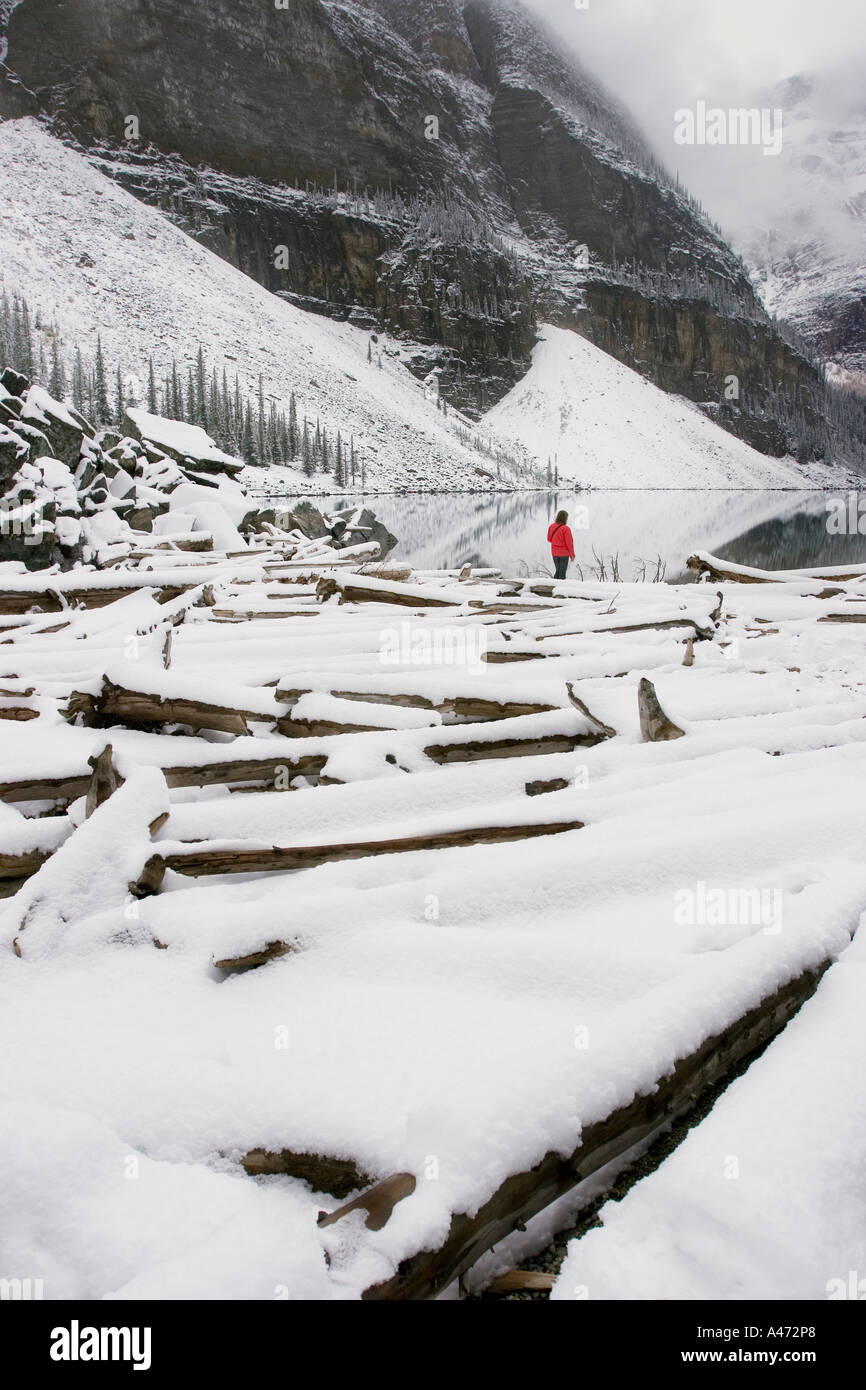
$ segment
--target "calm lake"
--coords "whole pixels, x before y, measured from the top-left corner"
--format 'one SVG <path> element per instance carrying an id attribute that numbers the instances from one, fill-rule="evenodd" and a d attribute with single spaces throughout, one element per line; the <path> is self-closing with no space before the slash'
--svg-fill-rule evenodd
<path id="1" fill-rule="evenodd" d="M 654 578 L 659 568 L 670 583 L 690 579 L 684 561 L 698 549 L 735 562 L 769 569 L 798 568 L 866 560 L 866 534 L 833 534 L 840 527 L 827 524 L 843 502 L 846 523 L 852 514 L 856 522 L 858 499 L 863 497 L 862 529 L 866 533 L 866 493 L 853 495 L 849 509 L 849 493 L 733 491 L 626 491 L 572 493 L 410 494 L 311 498 L 315 505 L 329 511 L 364 502 L 400 540 L 391 558 L 404 560 L 419 569 L 450 569 L 465 565 L 500 567 L 506 574 L 553 573 L 546 537 L 548 525 L 560 508 L 569 511 L 578 563 L 570 569 L 571 578 L 594 577 L 603 561 L 608 579 Z M 612 573 L 611 557 L 618 557 L 616 574 Z"/>

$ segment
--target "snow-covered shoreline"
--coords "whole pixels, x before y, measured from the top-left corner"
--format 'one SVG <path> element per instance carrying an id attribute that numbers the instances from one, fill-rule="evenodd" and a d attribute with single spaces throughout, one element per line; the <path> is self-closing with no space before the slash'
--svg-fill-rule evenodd
<path id="1" fill-rule="evenodd" d="M 391 1277 L 401 1261 L 442 1243 L 454 1214 L 475 1212 L 509 1176 L 579 1144 L 582 1135 L 790 981 L 843 955 L 866 907 L 862 860 L 866 693 L 862 677 L 863 574 L 833 584 L 790 572 L 768 584 L 675 585 L 516 581 L 471 572 L 446 576 L 339 562 L 339 552 L 296 565 L 273 538 L 243 562 L 217 552 L 181 557 L 172 574 L 181 596 L 159 602 L 156 587 L 93 610 L 3 617 L 2 704 L 28 713 L 0 721 L 0 851 L 26 879 L 2 907 L 1 1041 L 17 1060 L 2 1097 L 13 1154 L 4 1195 L 3 1267 L 44 1272 L 47 1298 L 236 1298 L 353 1299 Z M 377 1232 L 355 1214 L 325 1230 L 315 1219 L 341 1202 L 289 1174 L 292 1156 L 317 1155 L 376 1180 L 409 1173 L 414 1185 Z M 681 736 L 647 743 L 637 691 L 649 679 Z M 854 1267 L 858 1195 L 836 1231 L 832 1259 Z M 770 1246 L 749 1256 L 777 1279 L 776 1297 L 823 1296 L 787 1282 Z M 283 1176 L 247 1176 L 241 1161 L 253 1151 L 286 1156 Z M 147 555 L 111 569 L 114 584 L 161 574 Z M 705 1296 L 725 1297 L 724 1270 L 706 1269 Z"/>

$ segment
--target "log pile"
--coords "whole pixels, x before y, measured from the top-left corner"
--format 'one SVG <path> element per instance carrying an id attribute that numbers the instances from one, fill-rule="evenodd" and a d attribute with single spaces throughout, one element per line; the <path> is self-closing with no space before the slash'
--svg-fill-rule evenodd
<path id="1" fill-rule="evenodd" d="M 708 758 L 725 712 L 689 697 L 703 673 L 743 669 L 756 680 L 765 656 L 804 630 L 865 621 L 857 603 L 866 569 L 762 574 L 696 555 L 688 565 L 726 593 L 702 585 L 556 585 L 502 579 L 498 572 L 413 573 L 404 567 L 367 572 L 372 547 L 362 543 L 338 557 L 257 532 L 256 550 L 240 558 L 214 549 L 212 536 L 177 538 L 167 564 L 164 541 L 140 546 L 109 571 L 4 577 L 0 611 L 10 622 L 0 641 L 0 738 L 5 738 L 0 835 L 0 891 L 16 914 L 15 953 L 53 950 L 67 928 L 99 910 L 104 893 L 142 922 L 174 893 L 194 892 L 204 931 L 228 880 L 283 885 L 285 909 L 277 922 L 223 936 L 213 946 L 209 964 L 221 972 L 302 970 L 306 923 L 292 908 L 311 882 L 330 885 L 346 863 L 377 860 L 410 882 L 457 855 L 475 870 L 502 849 L 539 854 L 554 841 L 565 858 L 578 853 L 600 813 L 579 774 L 591 768 L 603 792 L 610 754 L 624 750 L 647 775 L 661 774 L 704 738 Z M 493 1185 L 477 1209 L 453 1209 L 449 1230 L 434 1250 L 420 1247 L 363 1294 L 368 1300 L 433 1298 L 522 1222 L 676 1117 L 777 1033 L 818 985 L 820 966 L 777 985 L 722 1033 L 705 1038 L 651 1087 L 584 1129 L 570 1154 L 553 1152 Z M 379 1233 L 415 1196 L 418 1174 L 251 1133 L 245 1151 L 232 1151 L 251 1178 L 291 1177 L 344 1204 L 320 1216 L 323 1232 L 363 1212 L 363 1233 Z M 736 738 L 767 754 L 799 751 L 812 725 L 792 731 L 791 704 L 780 697 L 778 725 L 763 708 Z M 501 1278 L 498 1290 L 535 1286 L 524 1270 Z M 50 917 L 68 879 L 73 888 L 69 911 Z M 118 824 L 130 833 L 114 864 L 112 837 Z M 761 616 L 739 596 L 760 585 Z M 88 868 L 105 860 L 112 869 L 88 882 Z M 787 603 L 804 603 L 794 635 Z M 389 816 L 386 796 L 392 788 L 404 798 Z M 154 925 L 152 944 L 172 952 Z M 832 745 L 829 724 L 815 746 Z"/>

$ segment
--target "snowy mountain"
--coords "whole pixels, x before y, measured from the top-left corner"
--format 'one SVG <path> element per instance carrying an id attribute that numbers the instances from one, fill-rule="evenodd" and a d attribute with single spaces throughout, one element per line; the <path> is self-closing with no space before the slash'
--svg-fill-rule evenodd
<path id="1" fill-rule="evenodd" d="M 572 331 L 545 325 L 528 374 L 482 421 L 482 425 L 501 437 L 515 441 L 558 464 L 559 479 L 593 487 L 620 487 L 625 476 L 633 487 L 670 487 L 672 478 L 682 479 L 680 486 L 709 487 L 792 487 L 811 480 L 827 482 L 828 469 L 815 463 L 807 470 L 788 461 L 771 460 L 722 430 L 689 402 L 667 394 Z"/>
<path id="2" fill-rule="evenodd" d="M 821 77 L 802 75 L 790 79 L 770 95 L 769 105 L 784 110 L 784 141 L 777 169 L 770 171 L 761 226 L 752 226 L 743 238 L 743 249 L 769 311 L 792 324 L 844 373 L 852 373 L 866 383 L 866 104 L 860 72 L 854 80 L 839 73 Z"/>
<path id="3" fill-rule="evenodd" d="M 445 417 L 404 364 L 399 346 L 380 339 L 381 359 L 368 360 L 369 335 L 352 326 L 307 313 L 279 299 L 188 237 L 160 213 L 142 204 L 30 119 L 0 123 L 0 273 L 3 286 L 23 295 L 47 324 L 56 323 L 66 349 L 76 346 L 93 355 L 99 333 L 107 361 L 119 364 L 125 375 L 146 379 L 151 356 L 161 377 L 176 356 L 185 370 L 194 363 L 199 345 L 219 371 L 239 372 L 244 392 L 254 394 L 261 374 L 267 395 L 286 407 L 294 390 L 300 415 L 321 416 L 347 440 L 353 435 L 366 462 L 370 487 L 464 488 L 490 484 L 490 459 L 459 442 L 460 417 Z M 515 476 L 506 469 L 506 485 L 515 485 Z"/>
<path id="4" fill-rule="evenodd" d="M 9 20 L 12 12 L 19 0 L 0 0 L 0 62 L 5 59 L 7 47 L 7 32 Z"/>
<path id="5" fill-rule="evenodd" d="M 765 454 L 850 457 L 864 448 L 832 427 L 823 373 L 778 336 L 738 258 L 695 203 L 661 169 L 615 95 L 605 92 L 517 0 L 299 0 L 281 11 L 255 0 L 221 0 L 172 10 L 170 44 L 163 10 L 123 0 L 21 0 L 10 18 L 8 62 L 19 83 L 0 82 L 0 115 L 40 114 L 138 198 L 161 208 L 196 239 L 288 302 L 327 317 L 391 333 L 410 347 L 406 363 L 422 381 L 435 367 L 448 403 L 477 419 L 509 393 L 529 368 L 539 321 L 575 329 L 658 386 L 714 411 L 735 363 L 742 395 L 721 423 Z M 214 101 L 214 81 L 228 98 Z"/>
<path id="6" fill-rule="evenodd" d="M 285 410 L 294 392 L 299 417 L 324 418 L 332 431 L 356 442 L 369 489 L 491 489 L 543 484 L 548 459 L 558 454 L 563 479 L 601 486 L 802 486 L 811 476 L 791 462 L 773 462 L 723 430 L 688 403 L 668 395 L 572 331 L 547 326 L 528 375 L 475 427 L 454 411 L 446 416 L 406 364 L 413 347 L 377 334 L 376 356 L 369 352 L 369 333 L 303 310 L 275 296 L 188 237 L 159 211 L 144 205 L 29 118 L 0 124 L 0 260 L 3 287 L 25 295 L 42 322 L 57 327 L 64 349 L 77 346 L 92 355 L 98 335 L 107 361 L 118 365 L 125 380 L 144 382 L 152 358 L 160 380 L 177 357 L 184 372 L 192 370 L 200 345 L 219 375 L 239 373 L 244 392 L 254 394 L 261 375 L 266 398 Z M 299 471 L 279 470 L 279 484 L 290 492 L 310 487 Z M 829 470 L 815 464 L 812 477 L 827 482 Z"/>

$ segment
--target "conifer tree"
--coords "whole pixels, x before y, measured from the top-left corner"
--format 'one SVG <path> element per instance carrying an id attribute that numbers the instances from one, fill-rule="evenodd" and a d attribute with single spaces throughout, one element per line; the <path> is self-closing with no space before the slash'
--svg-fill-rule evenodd
<path id="1" fill-rule="evenodd" d="M 241 456 L 247 464 L 254 465 L 260 461 L 256 452 L 256 442 L 254 433 L 251 407 L 248 401 L 244 413 L 243 428 L 241 444 Z"/>
<path id="2" fill-rule="evenodd" d="M 154 414 L 158 413 L 158 405 L 157 392 L 153 359 L 151 355 L 149 359 L 149 365 L 147 395 L 147 408 L 149 413 Z"/>
<path id="3" fill-rule="evenodd" d="M 101 336 L 98 336 L 92 391 L 92 406 L 95 423 L 99 426 L 104 427 L 111 423 L 112 415 L 108 394 L 104 359 L 101 341 Z"/>
<path id="4" fill-rule="evenodd" d="M 315 460 L 313 444 L 311 440 L 308 421 L 305 416 L 303 426 L 302 449 L 301 455 L 303 472 L 308 476 L 312 476 L 315 471 Z"/>
<path id="5" fill-rule="evenodd" d="M 86 399 L 85 371 L 80 347 L 76 346 L 74 358 L 72 392 L 74 405 L 81 413 L 86 413 L 87 404 Z"/>
<path id="6" fill-rule="evenodd" d="M 122 432 L 125 415 L 124 386 L 120 366 L 116 368 L 115 385 L 115 399 L 114 422 Z"/>
<path id="7" fill-rule="evenodd" d="M 255 437 L 257 460 L 263 466 L 267 461 L 267 448 L 265 408 L 263 379 L 261 373 L 258 378 L 257 409 L 255 415 Z"/>
<path id="8" fill-rule="evenodd" d="M 61 401 L 65 399 L 67 390 L 66 373 L 62 356 L 59 349 L 58 338 L 55 332 L 52 342 L 52 352 L 51 369 L 48 389 L 54 399 Z"/>
<path id="9" fill-rule="evenodd" d="M 288 430 L 289 441 L 288 444 L 288 456 L 291 461 L 298 457 L 299 446 L 296 397 L 293 390 L 290 397 L 290 404 Z"/>
<path id="10" fill-rule="evenodd" d="M 199 345 L 196 361 L 196 375 L 195 380 L 196 388 L 195 411 L 191 423 L 195 423 L 207 430 L 208 424 L 207 391 L 206 372 L 203 348 Z"/>
<path id="11" fill-rule="evenodd" d="M 170 413 L 172 418 L 178 420 L 182 419 L 183 407 L 180 380 L 176 361 L 173 357 L 171 372 L 171 400 Z"/>

